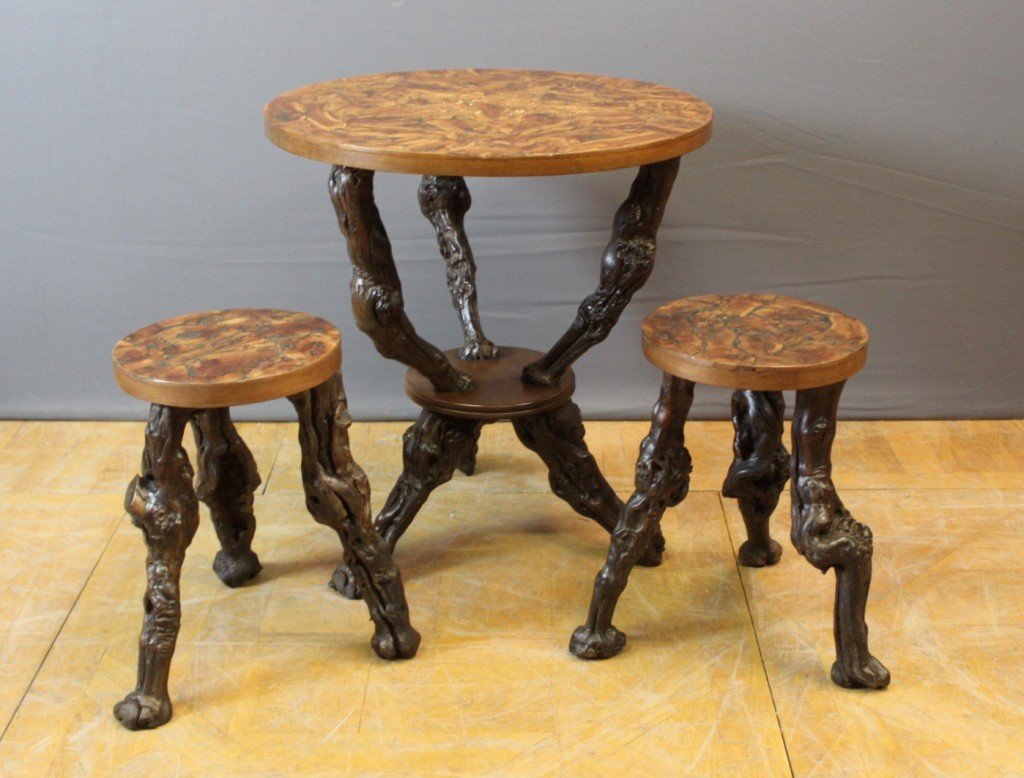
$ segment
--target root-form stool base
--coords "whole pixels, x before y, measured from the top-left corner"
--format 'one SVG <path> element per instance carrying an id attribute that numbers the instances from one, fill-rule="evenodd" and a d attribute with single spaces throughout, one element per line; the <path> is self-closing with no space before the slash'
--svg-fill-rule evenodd
<path id="1" fill-rule="evenodd" d="M 147 547 L 147 588 L 144 600 L 144 625 L 140 636 L 137 687 L 114 707 L 114 714 L 128 730 L 151 729 L 166 723 L 172 715 L 168 678 L 181 620 L 180 574 L 186 551 L 199 525 L 198 502 L 206 502 L 221 546 L 212 569 L 227 586 L 241 586 L 261 572 L 261 562 L 251 547 L 256 527 L 252 498 L 261 481 L 252 455 L 231 421 L 228 406 L 287 396 L 298 412 L 303 481 L 307 507 L 315 520 L 336 530 L 344 550 L 344 559 L 363 595 L 376 629 L 370 644 L 386 660 L 414 656 L 421 637 L 411 626 L 401 578 L 387 547 L 371 526 L 369 482 L 350 454 L 348 435 L 349 417 L 340 371 L 340 336 L 332 324 L 307 314 L 259 309 L 241 309 L 191 314 L 145 327 L 120 341 L 114 351 L 115 376 L 124 390 L 151 403 L 140 472 L 128 487 L 124 507 L 143 534 Z M 198 473 L 194 473 L 181 441 L 190 423 L 196 439 Z"/>
<path id="2" fill-rule="evenodd" d="M 854 519 L 841 503 L 831 478 L 831 457 L 839 398 L 846 380 L 865 364 L 868 337 L 865 325 L 839 311 L 804 301 L 772 295 L 707 296 L 681 299 L 658 308 L 643 323 L 644 354 L 664 371 L 663 385 L 636 467 L 636 489 L 617 523 L 604 567 L 597 575 L 587 622 L 573 632 L 570 651 L 584 659 L 609 658 L 624 649 L 627 636 L 612 625 L 614 609 L 641 550 L 657 532 L 663 511 L 684 499 L 689 484 L 690 456 L 685 447 L 683 429 L 697 382 L 733 388 L 734 459 L 723 485 L 723 495 L 738 499 L 748 536 L 739 551 L 739 563 L 753 567 L 771 566 L 780 559 L 781 547 L 769 534 L 769 520 L 787 480 L 792 480 L 792 541 L 798 552 L 820 571 L 836 570 L 834 630 L 837 657 L 830 676 L 840 686 L 879 689 L 889 685 L 890 673 L 869 651 L 865 609 L 871 577 L 872 535 L 868 527 Z M 784 403 L 782 389 L 797 389 L 792 431 L 792 458 L 782 443 Z"/>

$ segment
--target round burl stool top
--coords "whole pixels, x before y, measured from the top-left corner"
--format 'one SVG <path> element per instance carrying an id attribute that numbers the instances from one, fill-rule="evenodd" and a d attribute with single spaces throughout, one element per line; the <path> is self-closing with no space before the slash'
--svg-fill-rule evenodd
<path id="1" fill-rule="evenodd" d="M 215 408 L 267 401 L 302 392 L 324 382 L 341 368 L 340 333 L 330 322 L 310 314 L 272 309 L 230 309 L 193 313 L 155 323 L 138 330 L 119 341 L 113 352 L 115 379 L 124 392 L 152 403 L 180 408 Z"/>
<path id="2" fill-rule="evenodd" d="M 660 306 L 645 319 L 643 326 L 643 349 L 647 358 L 665 372 L 698 383 L 740 389 L 772 391 L 814 388 L 844 381 L 862 368 L 866 360 L 868 332 L 861 322 L 833 308 L 795 298 L 766 294 L 708 295 L 684 298 Z"/>

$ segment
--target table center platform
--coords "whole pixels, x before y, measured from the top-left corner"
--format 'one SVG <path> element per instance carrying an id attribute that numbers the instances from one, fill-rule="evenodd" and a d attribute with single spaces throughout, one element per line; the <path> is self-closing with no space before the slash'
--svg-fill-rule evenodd
<path id="1" fill-rule="evenodd" d="M 580 409 L 571 399 L 575 386 L 571 365 L 608 335 L 635 292 L 649 279 L 655 256 L 656 236 L 682 157 L 710 139 L 713 111 L 704 101 L 670 87 L 627 79 L 548 71 L 471 69 L 392 73 L 354 77 L 307 86 L 279 95 L 264 110 L 267 138 L 288 152 L 332 164 L 328 187 L 352 265 L 351 297 L 357 326 L 372 339 L 381 356 L 407 364 L 406 393 L 424 410 L 404 435 L 403 470 L 374 525 L 392 549 L 433 490 L 450 479 L 456 469 L 472 474 L 482 424 L 510 418 L 520 441 L 545 461 L 552 491 L 580 513 L 613 532 L 623 506 L 586 447 Z M 463 222 L 472 201 L 464 176 L 535 176 L 593 172 L 639 166 L 628 196 L 615 214 L 596 290 L 580 303 L 576 318 L 546 353 L 495 344 L 484 335 L 477 306 L 476 265 Z M 462 348 L 443 351 L 421 338 L 404 312 L 402 288 L 389 241 L 372 193 L 375 171 L 420 174 L 419 207 L 435 230 L 452 298 L 465 335 Z M 353 576 L 344 565 L 336 571 L 331 584 L 348 597 L 358 596 Z M 665 542 L 659 532 L 641 555 L 639 564 L 658 565 Z"/>

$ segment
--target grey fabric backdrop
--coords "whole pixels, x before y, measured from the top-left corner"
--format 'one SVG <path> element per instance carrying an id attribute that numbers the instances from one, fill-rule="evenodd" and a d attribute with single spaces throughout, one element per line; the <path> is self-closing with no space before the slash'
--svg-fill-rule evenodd
<path id="1" fill-rule="evenodd" d="M 145 409 L 114 388 L 108 350 L 122 333 L 157 318 L 209 306 L 262 305 L 307 309 L 338 322 L 345 333 L 345 375 L 354 414 L 362 418 L 409 418 L 415 410 L 400 392 L 402 367 L 384 363 L 353 324 L 348 302 L 349 267 L 326 194 L 327 167 L 275 149 L 262 135 L 261 107 L 278 92 L 310 82 L 367 72 L 453 66 L 516 66 L 598 72 L 661 82 L 700 94 L 717 109 L 712 143 L 686 158 L 660 235 L 657 268 L 610 338 L 578 363 L 578 400 L 588 417 L 640 417 L 649 413 L 659 377 L 638 349 L 638 322 L 656 303 L 689 293 L 766 290 L 802 295 L 838 306 L 865 319 L 874 334 L 868 366 L 847 390 L 843 408 L 849 417 L 1024 416 L 1022 365 L 1024 245 L 1024 2 L 757 2 L 495 0 L 300 2 L 5 2 L 0 10 L 0 279 L 0 417 L 140 418 Z M 629 187 L 631 171 L 547 179 L 469 180 L 475 201 L 467 222 L 478 260 L 485 332 L 500 343 L 547 348 L 570 321 L 579 300 L 593 288 L 612 214 Z M 422 334 L 441 345 L 458 345 L 458 330 L 430 227 L 417 211 L 414 176 L 380 175 L 379 199 L 403 275 L 409 314 Z M 724 415 L 723 394 L 705 391 L 695 408 L 696 416 Z M 275 403 L 247 410 L 242 416 L 286 417 L 291 409 Z"/>

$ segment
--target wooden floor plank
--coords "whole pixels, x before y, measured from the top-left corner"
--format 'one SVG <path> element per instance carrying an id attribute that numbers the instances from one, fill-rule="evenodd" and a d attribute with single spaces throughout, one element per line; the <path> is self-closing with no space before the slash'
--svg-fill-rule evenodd
<path id="1" fill-rule="evenodd" d="M 0 450 L 13 438 L 24 423 L 23 421 L 17 420 L 0 420 Z"/>
<path id="2" fill-rule="evenodd" d="M 266 565 L 256 585 L 232 591 L 223 587 L 208 568 L 216 547 L 211 527 L 202 526 L 183 570 L 184 624 L 172 676 L 176 716 L 168 726 L 151 733 L 125 733 L 111 717 L 110 707 L 132 685 L 145 556 L 140 536 L 127 522 L 120 526 L 0 745 L 0 760 L 17 772 L 102 773 L 126 769 L 195 772 L 294 771 L 298 753 L 304 769 L 551 773 L 615 765 L 638 772 L 663 772 L 682 758 L 695 769 L 786 775 L 788 768 L 716 493 L 694 492 L 684 515 L 672 510 L 664 523 L 676 563 L 635 573 L 638 584 L 624 595 L 621 626 L 632 634 L 633 646 L 614 662 L 590 664 L 574 659 L 566 649 L 569 634 L 585 614 L 591 583 L 606 550 L 607 534 L 546 491 L 544 467 L 531 455 L 512 462 L 507 476 L 496 465 L 489 473 L 491 491 L 473 491 L 475 478 L 455 489 L 439 490 L 398 549 L 413 617 L 425 640 L 417 660 L 390 665 L 375 658 L 368 646 L 370 627 L 362 604 L 344 601 L 323 586 L 339 556 L 336 539 L 307 516 L 297 474 L 280 461 L 281 489 L 256 497 L 259 526 L 255 547 Z M 691 592 L 692 607 L 679 609 L 678 592 Z M 535 484 L 535 491 L 517 492 L 522 480 Z"/>
<path id="3" fill-rule="evenodd" d="M 0 745 L 0 764 L 15 774 L 104 774 L 117 771 L 270 772 L 513 774 L 789 774 L 786 746 L 796 775 L 906 771 L 994 773 L 1023 772 L 1024 612 L 1016 554 L 1024 539 L 1024 421 L 841 423 L 835 454 L 837 483 L 850 509 L 874 529 L 877 552 L 869 614 L 873 648 L 893 671 L 893 687 L 879 694 L 843 691 L 830 684 L 832 586 L 788 547 L 779 567 L 737 573 L 732 555 L 743 534 L 739 512 L 717 492 L 731 458 L 731 424 L 699 421 L 686 427 L 694 465 L 691 495 L 664 519 L 669 551 L 661 568 L 636 570 L 615 621 L 631 638 L 624 655 L 599 664 L 576 661 L 566 650 L 568 635 L 584 618 L 593 578 L 607 549 L 608 535 L 550 494 L 543 466 L 504 423 L 484 428 L 476 476 L 458 475 L 434 494 L 397 549 L 415 624 L 425 636 L 421 653 L 413 662 L 383 663 L 369 650 L 370 625 L 363 605 L 342 600 L 323 586 L 341 555 L 336 538 L 304 511 L 295 424 L 240 424 L 264 477 L 266 493 L 257 495 L 257 550 L 266 568 L 254 585 L 228 591 L 209 570 L 217 542 L 205 517 L 183 571 L 184 624 L 172 676 L 176 718 L 155 733 L 126 733 L 109 710 L 132 684 L 144 581 L 142 538 L 121 514 L 122 489 L 138 467 L 143 423 L 0 422 L 0 658 L 0 715 L 11 723 Z M 371 479 L 378 508 L 401 468 L 401 421 L 353 425 L 352 449 Z M 631 492 L 636 451 L 648 422 L 589 423 L 587 441 L 610 481 L 624 498 Z M 782 498 L 773 532 L 785 542 L 788 531 L 788 499 Z"/>
<path id="4" fill-rule="evenodd" d="M 14 432 L 0 451 L 0 494 L 95 494 L 122 493 L 138 469 L 144 437 L 145 422 L 54 422 L 26 421 Z M 288 430 L 288 425 L 272 423 L 240 423 L 238 427 L 255 457 L 261 473 L 268 473 Z M 184 442 L 191 461 L 195 464 L 195 449 L 191 434 L 186 434 Z"/>
<path id="5" fill-rule="evenodd" d="M 22 495 L 0 494 L 0 622 L 0 732 L 7 726 L 34 676 L 123 514 L 122 505 L 123 495 Z"/>
<path id="6" fill-rule="evenodd" d="M 1018 550 L 1024 545 L 1024 490 L 981 490 L 973 491 L 844 491 L 843 501 L 853 514 L 873 529 L 875 553 L 868 613 L 872 650 L 892 671 L 892 686 L 883 692 L 844 690 L 831 684 L 828 673 L 835 655 L 831 627 L 834 584 L 804 561 L 789 545 L 789 499 L 784 495 L 773 521 L 775 536 L 786 548 L 777 567 L 741 570 L 795 775 L 887 774 L 897 766 L 905 774 L 1021 774 L 1024 770 L 1024 598 L 1024 571 L 1020 570 Z M 742 519 L 732 499 L 725 501 L 735 548 L 745 538 Z"/>

